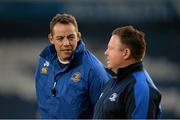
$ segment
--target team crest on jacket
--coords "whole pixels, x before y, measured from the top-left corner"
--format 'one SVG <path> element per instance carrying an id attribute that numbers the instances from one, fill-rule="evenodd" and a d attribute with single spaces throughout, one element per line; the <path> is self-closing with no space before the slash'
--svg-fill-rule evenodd
<path id="1" fill-rule="evenodd" d="M 73 80 L 75 82 L 79 82 L 81 77 L 81 76 L 80 72 L 77 72 L 73 74 L 71 78 L 71 80 Z"/>
<path id="2" fill-rule="evenodd" d="M 43 63 L 44 67 L 41 68 L 41 72 L 42 74 L 46 74 L 48 70 L 49 62 L 47 61 L 45 61 L 44 65 Z"/>
<path id="3" fill-rule="evenodd" d="M 110 101 L 112 102 L 116 101 L 117 95 L 118 97 L 117 93 L 113 93 L 109 98 Z"/>

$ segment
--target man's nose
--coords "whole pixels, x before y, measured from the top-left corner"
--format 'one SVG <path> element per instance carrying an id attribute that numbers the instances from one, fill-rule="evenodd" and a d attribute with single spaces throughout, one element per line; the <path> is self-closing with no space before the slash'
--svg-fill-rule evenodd
<path id="1" fill-rule="evenodd" d="M 70 45 L 70 41 L 66 38 L 64 40 L 64 45 L 67 45 L 65 46 Z"/>

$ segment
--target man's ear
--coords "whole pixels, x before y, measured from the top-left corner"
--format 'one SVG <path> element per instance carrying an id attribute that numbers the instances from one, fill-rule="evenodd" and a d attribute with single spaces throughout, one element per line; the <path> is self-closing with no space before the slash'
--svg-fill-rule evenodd
<path id="1" fill-rule="evenodd" d="M 78 39 L 79 41 L 81 37 L 81 33 L 79 31 L 77 34 Z"/>
<path id="2" fill-rule="evenodd" d="M 124 50 L 123 57 L 124 55 L 124 59 L 129 59 L 131 54 L 131 50 L 129 48 L 125 48 Z"/>
<path id="3" fill-rule="evenodd" d="M 52 35 L 50 32 L 48 35 L 48 38 L 51 44 L 55 44 L 53 42 Z"/>

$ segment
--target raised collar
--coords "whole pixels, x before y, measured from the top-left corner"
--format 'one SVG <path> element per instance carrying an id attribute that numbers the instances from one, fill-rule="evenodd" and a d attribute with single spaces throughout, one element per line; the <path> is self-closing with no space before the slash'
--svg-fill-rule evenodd
<path id="1" fill-rule="evenodd" d="M 40 54 L 41 57 L 49 61 L 53 61 L 51 60 L 56 59 L 57 55 L 55 48 L 56 47 L 52 44 L 51 44 L 47 46 Z M 75 58 L 75 56 L 79 55 L 81 52 L 85 51 L 85 45 L 83 41 L 84 40 L 80 40 L 78 43 L 78 44 L 75 51 L 74 52 L 71 57 L 71 60 Z"/>
<path id="2" fill-rule="evenodd" d="M 121 80 L 126 77 L 129 73 L 131 73 L 135 71 L 138 71 L 143 69 L 143 65 L 141 60 L 140 62 L 135 63 L 123 68 L 119 68 L 117 73 L 118 73 L 117 79 L 120 80 Z"/>

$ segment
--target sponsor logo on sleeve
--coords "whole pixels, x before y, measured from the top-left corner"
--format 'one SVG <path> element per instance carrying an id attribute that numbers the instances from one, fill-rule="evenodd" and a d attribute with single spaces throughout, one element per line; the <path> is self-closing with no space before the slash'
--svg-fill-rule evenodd
<path id="1" fill-rule="evenodd" d="M 46 74 L 48 70 L 49 62 L 48 61 L 44 61 L 46 62 L 44 63 L 42 69 L 41 67 L 41 72 L 42 74 Z"/>

